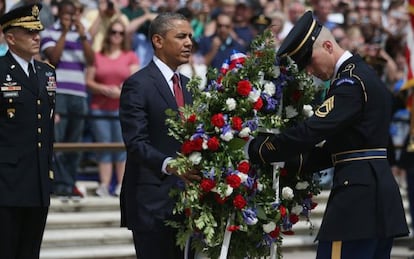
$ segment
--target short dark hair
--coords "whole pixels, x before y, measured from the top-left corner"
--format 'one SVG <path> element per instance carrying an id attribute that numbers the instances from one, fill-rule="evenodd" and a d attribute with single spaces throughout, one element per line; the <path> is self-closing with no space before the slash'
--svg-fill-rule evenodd
<path id="1" fill-rule="evenodd" d="M 167 32 L 175 27 L 175 26 L 172 22 L 172 21 L 177 20 L 181 20 L 188 21 L 188 19 L 183 15 L 179 13 L 163 12 L 165 13 L 160 13 L 151 23 L 149 27 L 148 37 L 151 41 L 153 35 L 158 34 L 164 36 Z"/>
<path id="2" fill-rule="evenodd" d="M 70 0 L 61 0 L 63 1 L 59 2 L 58 6 L 58 10 L 59 12 L 61 11 L 63 7 L 67 6 L 71 6 L 76 9 L 76 7 L 74 3 Z"/>

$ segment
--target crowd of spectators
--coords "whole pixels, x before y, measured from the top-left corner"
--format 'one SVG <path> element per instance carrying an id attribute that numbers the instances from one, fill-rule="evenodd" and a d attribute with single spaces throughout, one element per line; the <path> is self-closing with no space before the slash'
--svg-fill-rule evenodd
<path id="1" fill-rule="evenodd" d="M 272 29 L 278 47 L 298 18 L 307 10 L 312 9 L 317 20 L 331 30 L 341 47 L 359 54 L 376 69 L 390 90 L 396 95 L 400 95 L 398 90 L 404 78 L 405 63 L 404 58 L 404 48 L 407 25 L 409 18 L 405 0 L 238 0 L 96 0 L 71 0 L 77 8 L 80 22 L 85 30 L 81 40 L 86 39 L 95 53 L 104 53 L 102 48 L 105 44 L 106 34 L 112 31 L 107 29 L 116 21 L 124 24 L 124 37 L 137 59 L 139 69 L 145 66 L 151 59 L 153 54 L 151 44 L 147 37 L 148 25 L 160 12 L 180 12 L 190 19 L 193 30 L 194 49 L 190 63 L 182 66 L 179 70 L 190 77 L 196 73 L 204 79 L 208 67 L 219 67 L 233 49 L 247 51 L 250 43 L 255 36 L 266 28 Z M 49 29 L 59 18 L 59 5 L 63 0 L 42 0 L 44 7 L 41 18 Z M 40 0 L 0 0 L 0 12 L 15 6 Z M 101 59 L 95 57 L 94 63 L 86 57 L 84 74 L 87 75 L 86 66 L 96 69 Z M 96 94 L 95 81 L 90 78 L 87 88 L 87 95 Z M 47 46 L 42 46 L 43 52 L 39 57 L 57 63 L 47 53 Z M 0 54 L 5 52 L 0 34 Z M 130 67 L 125 63 L 125 70 L 130 72 Z M 61 79 L 58 74 L 58 88 Z"/>

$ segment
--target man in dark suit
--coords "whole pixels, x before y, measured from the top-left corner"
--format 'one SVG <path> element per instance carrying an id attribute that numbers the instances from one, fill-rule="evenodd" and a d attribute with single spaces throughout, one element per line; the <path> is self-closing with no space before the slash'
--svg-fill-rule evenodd
<path id="1" fill-rule="evenodd" d="M 47 64 L 34 60 L 33 57 L 39 53 L 40 41 L 39 31 L 44 29 L 38 17 L 42 5 L 36 4 L 14 9 L 0 18 L 0 22 L 9 50 L 4 57 L 0 57 L 0 77 L 1 83 L 0 110 L 0 225 L 1 232 L 0 239 L 0 258 L 38 259 L 50 201 L 51 183 L 53 176 L 51 165 L 53 147 L 53 134 L 56 78 L 54 69 Z"/>
<path id="2" fill-rule="evenodd" d="M 120 199 L 121 203 L 121 225 L 132 230 L 137 257 L 141 259 L 166 259 L 183 258 L 183 253 L 176 245 L 176 232 L 169 227 L 165 226 L 165 220 L 173 217 L 172 211 L 175 203 L 169 196 L 170 190 L 180 184 L 181 180 L 187 181 L 199 178 L 194 170 L 178 177 L 177 170 L 169 165 L 169 160 L 175 156 L 180 147 L 180 143 L 168 135 L 168 128 L 165 121 L 167 117 L 165 112 L 168 108 L 177 111 L 182 102 L 191 103 L 192 99 L 190 93 L 184 88 L 189 79 L 175 72 L 178 66 L 188 62 L 191 54 L 192 44 L 192 29 L 185 17 L 179 14 L 163 13 L 152 21 L 149 30 L 149 34 L 155 54 L 152 61 L 144 68 L 136 73 L 126 80 L 123 86 L 120 101 L 120 118 L 124 141 L 126 145 L 127 153 L 126 169 L 123 181 Z M 179 82 L 173 83 L 174 74 L 179 76 Z"/>
<path id="3" fill-rule="evenodd" d="M 389 259 L 394 237 L 408 235 L 408 229 L 398 185 L 393 177 L 387 158 L 388 131 L 391 115 L 391 95 L 372 68 L 367 65 L 360 57 L 340 48 L 329 30 L 318 23 L 310 11 L 303 15 L 285 39 L 278 51 L 278 56 L 283 58 L 289 56 L 298 64 L 299 68 L 306 68 L 307 72 L 323 80 L 332 80 L 325 101 L 308 120 L 278 135 L 260 136 L 252 140 L 247 148 L 249 157 L 253 163 L 267 163 L 286 160 L 307 151 L 308 159 L 303 165 L 303 170 L 310 172 L 334 166 L 333 184 L 322 223 L 317 237 L 318 241 L 317 259 L 340 258 Z M 314 146 L 322 141 L 326 143 L 320 148 Z"/>

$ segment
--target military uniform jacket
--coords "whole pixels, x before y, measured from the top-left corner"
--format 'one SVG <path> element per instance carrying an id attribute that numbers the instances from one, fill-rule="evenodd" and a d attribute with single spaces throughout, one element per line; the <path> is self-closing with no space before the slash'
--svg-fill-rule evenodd
<path id="1" fill-rule="evenodd" d="M 333 160 L 338 153 L 359 150 L 383 150 L 387 147 L 389 124 L 391 117 L 391 95 L 374 71 L 357 56 L 352 56 L 341 65 L 336 76 L 332 81 L 325 101 L 316 111 L 314 115 L 301 124 L 279 135 L 259 137 L 250 144 L 249 149 L 250 160 L 264 162 L 283 161 L 291 158 L 295 155 L 309 151 L 302 168 L 308 172 L 313 172 L 317 170 L 334 166 L 334 172 L 333 185 L 317 239 L 326 241 L 359 239 L 400 236 L 409 234 L 398 186 L 390 170 L 390 166 L 386 158 L 353 158 L 340 162 Z M 315 148 L 315 144 L 326 141 L 322 148 Z"/>
<path id="2" fill-rule="evenodd" d="M 56 82 L 55 70 L 47 64 L 35 61 L 34 64 L 38 81 L 32 82 L 10 53 L 9 51 L 4 57 L 0 57 L 0 77 L 1 85 L 0 108 L 0 206 L 13 206 L 17 207 L 36 206 L 48 206 L 50 202 L 51 182 L 52 175 L 51 168 L 53 141 L 54 113 Z"/>

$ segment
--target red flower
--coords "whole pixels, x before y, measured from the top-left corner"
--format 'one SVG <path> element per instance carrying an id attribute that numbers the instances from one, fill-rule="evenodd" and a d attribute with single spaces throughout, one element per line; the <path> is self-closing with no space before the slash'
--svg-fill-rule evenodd
<path id="1" fill-rule="evenodd" d="M 216 127 L 221 128 L 225 125 L 225 121 L 222 113 L 218 113 L 218 114 L 213 115 L 211 119 L 211 121 L 212 125 Z"/>
<path id="2" fill-rule="evenodd" d="M 228 185 L 229 184 L 232 188 L 238 188 L 240 186 L 241 182 L 241 181 L 240 177 L 235 174 L 231 174 L 226 177 L 226 181 Z"/>
<path id="3" fill-rule="evenodd" d="M 253 108 L 254 110 L 259 111 L 263 106 L 263 102 L 262 98 L 259 97 L 257 101 L 254 103 Z"/>
<path id="4" fill-rule="evenodd" d="M 290 214 L 289 219 L 289 220 L 292 224 L 296 224 L 299 220 L 299 216 L 295 214 Z"/>
<path id="5" fill-rule="evenodd" d="M 313 202 L 311 204 L 311 209 L 310 207 L 311 210 L 315 208 L 318 204 L 319 203 Z"/>
<path id="6" fill-rule="evenodd" d="M 220 143 L 218 139 L 214 136 L 210 138 L 207 142 L 208 149 L 211 151 L 217 151 L 219 149 Z"/>
<path id="7" fill-rule="evenodd" d="M 274 237 L 274 239 L 278 237 L 280 233 L 280 227 L 277 226 L 275 229 L 276 230 L 271 231 L 269 234 L 273 239 Z"/>
<path id="8" fill-rule="evenodd" d="M 264 55 L 263 51 L 258 50 L 257 49 L 254 53 L 256 57 L 262 57 Z"/>
<path id="9" fill-rule="evenodd" d="M 285 217 L 287 212 L 285 207 L 282 205 L 279 207 L 279 209 L 281 216 L 281 217 Z"/>
<path id="10" fill-rule="evenodd" d="M 216 186 L 216 182 L 214 180 L 210 179 L 207 179 L 205 178 L 201 180 L 200 187 L 204 192 L 209 192 Z"/>
<path id="11" fill-rule="evenodd" d="M 181 147 L 181 153 L 185 155 L 186 155 L 190 154 L 193 150 L 193 145 L 191 141 L 190 140 L 186 140 L 186 142 L 185 140 Z"/>
<path id="12" fill-rule="evenodd" d="M 238 209 L 242 209 L 246 206 L 247 202 L 246 201 L 243 197 L 243 196 L 239 194 L 237 195 L 236 195 L 233 201 L 233 206 Z"/>
<path id="13" fill-rule="evenodd" d="M 202 149 L 203 139 L 201 138 L 196 138 L 198 139 L 194 139 L 192 142 L 194 152 L 195 151 L 201 151 Z"/>
<path id="14" fill-rule="evenodd" d="M 294 102 L 297 102 L 301 99 L 302 95 L 301 91 L 297 90 L 295 90 L 292 95 L 292 98 Z"/>
<path id="15" fill-rule="evenodd" d="M 240 229 L 240 226 L 232 225 L 231 225 L 226 229 L 231 232 L 232 232 L 236 231 Z"/>
<path id="16" fill-rule="evenodd" d="M 218 193 L 215 193 L 214 199 L 215 197 L 215 199 L 218 204 L 222 205 L 229 199 L 226 197 L 222 198 Z"/>
<path id="17" fill-rule="evenodd" d="M 185 208 L 184 211 L 184 213 L 186 217 L 190 217 L 192 213 L 191 208 Z"/>
<path id="18" fill-rule="evenodd" d="M 220 84 L 223 78 L 222 74 L 221 76 L 220 74 L 217 79 L 217 83 L 219 83 Z"/>
<path id="19" fill-rule="evenodd" d="M 250 169 L 250 165 L 248 161 L 243 161 L 239 163 L 237 169 L 238 171 L 243 173 L 246 174 L 248 173 Z"/>
<path id="20" fill-rule="evenodd" d="M 187 122 L 190 123 L 194 123 L 195 122 L 197 118 L 195 114 L 192 114 L 188 117 Z"/>
<path id="21" fill-rule="evenodd" d="M 252 89 L 251 83 L 247 80 L 242 80 L 238 82 L 237 87 L 237 93 L 242 96 L 248 96 Z"/>
<path id="22" fill-rule="evenodd" d="M 285 168 L 281 168 L 279 172 L 280 172 L 280 176 L 283 177 L 287 176 L 288 174 L 288 170 Z"/>
<path id="23" fill-rule="evenodd" d="M 241 118 L 237 116 L 233 116 L 235 117 L 232 117 L 232 125 L 233 129 L 238 130 L 236 131 L 240 131 L 242 128 L 242 124 L 243 122 Z"/>

